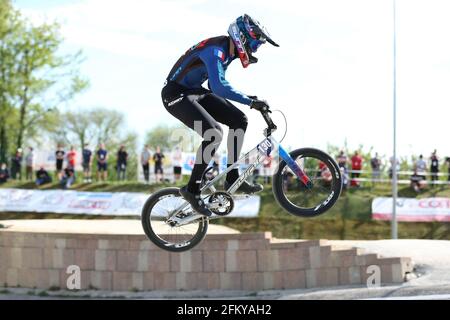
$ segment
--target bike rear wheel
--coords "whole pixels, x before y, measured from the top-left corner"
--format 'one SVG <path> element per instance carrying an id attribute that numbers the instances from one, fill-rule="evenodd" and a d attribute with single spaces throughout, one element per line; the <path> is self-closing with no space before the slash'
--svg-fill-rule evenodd
<path id="1" fill-rule="evenodd" d="M 291 214 L 302 217 L 313 217 L 322 214 L 332 207 L 338 199 L 342 189 L 342 178 L 341 173 L 335 161 L 329 155 L 322 151 L 311 148 L 305 148 L 292 151 L 290 155 L 304 172 L 309 177 L 313 184 L 311 189 L 307 188 L 297 177 L 287 165 L 285 161 L 281 161 L 277 171 L 274 176 L 272 185 L 275 198 L 280 205 L 282 207 Z"/>
<path id="2" fill-rule="evenodd" d="M 188 224 L 180 226 L 171 226 L 168 222 L 168 215 L 186 202 L 179 194 L 179 188 L 166 188 L 158 191 L 151 195 L 146 202 L 142 210 L 141 220 L 144 231 L 148 238 L 156 245 L 162 249 L 173 252 L 180 252 L 190 250 L 201 242 L 207 233 L 208 225 L 208 220 L 205 218 L 198 219 Z"/>

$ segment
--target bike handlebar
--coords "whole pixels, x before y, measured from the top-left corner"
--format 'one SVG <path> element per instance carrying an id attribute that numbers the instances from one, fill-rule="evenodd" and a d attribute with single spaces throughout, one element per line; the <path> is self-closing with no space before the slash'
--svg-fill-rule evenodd
<path id="1" fill-rule="evenodd" d="M 277 128 L 277 127 L 272 120 L 269 114 L 270 112 L 269 108 L 268 107 L 261 110 L 260 111 L 268 127 L 266 132 L 269 136 L 271 132 L 276 130 Z"/>

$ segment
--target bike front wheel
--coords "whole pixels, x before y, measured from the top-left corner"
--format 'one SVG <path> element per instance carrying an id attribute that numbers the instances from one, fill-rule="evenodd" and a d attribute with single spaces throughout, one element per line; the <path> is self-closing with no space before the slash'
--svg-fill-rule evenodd
<path id="1" fill-rule="evenodd" d="M 180 252 L 190 250 L 201 242 L 204 238 L 207 232 L 208 226 L 208 220 L 205 218 L 198 219 L 188 224 L 182 225 L 175 225 L 171 224 L 168 218 L 170 214 L 182 206 L 186 203 L 179 193 L 179 188 L 166 188 L 156 192 L 149 197 L 142 210 L 141 220 L 144 231 L 148 238 L 156 245 L 162 249 L 173 252 Z M 186 211 L 186 208 L 184 212 L 191 210 L 189 205 Z"/>
<path id="2" fill-rule="evenodd" d="M 304 148 L 292 151 L 290 155 L 293 159 L 313 183 L 311 189 L 304 185 L 287 165 L 285 161 L 281 161 L 277 170 L 274 176 L 272 185 L 275 198 L 280 205 L 282 207 L 291 214 L 302 217 L 313 217 L 322 214 L 331 208 L 338 199 L 342 189 L 342 175 L 337 164 L 329 155 L 322 151 L 311 148 Z"/>

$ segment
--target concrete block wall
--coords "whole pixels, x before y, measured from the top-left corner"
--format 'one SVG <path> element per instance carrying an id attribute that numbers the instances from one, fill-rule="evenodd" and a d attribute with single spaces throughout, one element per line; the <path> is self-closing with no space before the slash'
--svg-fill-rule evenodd
<path id="1" fill-rule="evenodd" d="M 375 254 L 366 254 L 357 248 L 341 249 L 327 245 L 327 240 L 295 241 L 273 241 L 271 233 L 253 233 L 208 235 L 199 246 L 190 251 L 182 253 L 170 253 L 157 248 L 144 235 L 61 234 L 51 233 L 27 233 L 2 230 L 0 234 L 0 286 L 38 288 L 42 289 L 57 288 L 65 289 L 68 277 L 67 268 L 71 265 L 78 265 L 81 271 L 81 289 L 95 289 L 120 291 L 137 290 L 205 290 L 220 289 L 245 290 L 294 289 L 346 285 L 365 285 L 369 276 L 368 267 L 374 265 L 379 267 L 382 283 L 400 283 L 404 281 L 405 274 L 412 271 L 412 265 L 409 258 L 382 258 Z"/>

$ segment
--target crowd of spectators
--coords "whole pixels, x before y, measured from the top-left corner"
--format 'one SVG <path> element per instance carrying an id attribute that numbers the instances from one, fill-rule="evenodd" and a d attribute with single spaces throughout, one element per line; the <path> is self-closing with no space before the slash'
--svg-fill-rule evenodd
<path id="1" fill-rule="evenodd" d="M 77 178 L 76 166 L 78 157 L 75 146 L 69 146 L 68 150 L 59 143 L 54 153 L 55 169 L 54 177 L 41 165 L 37 166 L 35 152 L 32 147 L 28 147 L 25 155 L 20 147 L 10 159 L 10 169 L 5 162 L 0 164 L 0 183 L 6 183 L 9 179 L 30 181 L 34 179 L 37 185 L 51 183 L 55 178 L 63 189 L 70 188 Z M 397 178 L 402 174 L 403 180 L 408 170 L 402 165 L 405 172 L 400 172 L 400 160 L 390 157 L 385 167 L 378 153 L 362 156 L 359 151 L 354 151 L 350 158 L 342 149 L 335 157 L 343 176 L 344 187 L 361 187 L 361 181 L 369 181 L 373 184 L 387 181 L 383 176 L 383 170 L 387 166 L 389 179 L 392 179 L 393 167 L 396 166 Z M 157 183 L 169 181 L 164 176 L 165 164 L 170 163 L 173 169 L 173 182 L 178 183 L 182 178 L 183 155 L 182 149 L 178 146 L 173 149 L 168 160 L 159 146 L 157 145 L 153 153 L 149 145 L 144 145 L 138 160 L 141 165 L 145 182 L 155 181 Z M 442 163 L 435 149 L 427 159 L 421 154 L 414 162 L 410 168 L 409 179 L 411 188 L 419 192 L 429 185 L 433 187 L 443 182 L 438 178 L 443 175 L 440 171 Z M 95 151 L 91 149 L 88 143 L 84 145 L 81 152 L 81 162 L 83 183 L 93 183 L 92 169 L 94 162 L 96 166 L 96 181 L 108 181 L 108 166 L 110 161 L 110 153 L 102 142 Z M 116 155 L 115 171 L 117 181 L 128 181 L 127 172 L 129 161 L 129 155 L 124 144 L 119 146 Z M 261 167 L 254 171 L 253 180 L 257 180 L 261 178 L 263 183 L 270 184 L 273 171 L 273 160 L 270 156 L 262 163 Z M 213 178 L 219 174 L 219 157 L 217 153 L 213 158 L 210 169 L 207 174 L 207 178 Z M 450 183 L 450 157 L 446 157 L 443 161 L 448 171 L 447 179 Z M 151 161 L 153 165 L 153 178 L 150 168 Z M 22 176 L 22 163 L 25 167 L 23 170 L 26 176 Z"/>
<path id="2" fill-rule="evenodd" d="M 390 181 L 393 177 L 393 169 L 395 165 L 398 179 L 401 172 L 403 176 L 411 169 L 409 180 L 412 189 L 419 192 L 429 185 L 433 187 L 439 183 L 440 161 L 435 149 L 427 160 L 426 160 L 422 154 L 414 161 L 412 167 L 405 168 L 406 173 L 401 171 L 399 159 L 389 158 L 389 163 L 388 174 Z M 350 160 L 342 150 L 336 155 L 336 160 L 344 177 L 344 187 L 347 187 L 347 181 L 350 180 L 350 187 L 359 187 L 361 179 L 361 173 L 365 172 L 363 169 L 364 158 L 356 150 Z M 378 152 L 370 158 L 371 178 L 372 186 L 377 182 L 387 181 L 382 179 L 382 162 L 378 154 Z M 446 157 L 445 162 L 447 169 L 447 181 L 450 182 L 450 157 Z M 351 172 L 349 179 L 348 172 Z"/>

